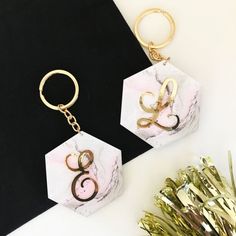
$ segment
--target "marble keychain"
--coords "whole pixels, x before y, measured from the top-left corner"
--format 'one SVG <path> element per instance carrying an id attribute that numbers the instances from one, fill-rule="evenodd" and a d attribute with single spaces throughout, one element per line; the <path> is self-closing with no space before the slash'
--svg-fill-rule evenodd
<path id="1" fill-rule="evenodd" d="M 200 107 L 199 94 L 200 87 L 198 82 L 188 75 L 177 68 L 169 62 L 169 58 L 161 55 L 157 50 L 164 47 L 170 43 L 173 38 L 175 31 L 175 23 L 171 15 L 167 12 L 158 8 L 153 8 L 145 11 L 139 15 L 135 23 L 134 32 L 141 45 L 148 49 L 150 58 L 158 63 L 124 80 L 123 87 L 121 118 L 121 125 L 154 147 L 158 148 L 164 145 L 180 138 L 194 131 L 198 128 Z M 139 32 L 139 25 L 143 18 L 152 13 L 160 13 L 167 19 L 170 24 L 170 31 L 169 36 L 164 42 L 157 44 L 150 42 L 148 43 L 143 40 Z"/>
<path id="2" fill-rule="evenodd" d="M 74 116 L 69 112 L 68 108 L 72 106 L 78 98 L 79 90 L 78 82 L 72 74 L 64 70 L 55 70 L 46 74 L 42 79 L 39 86 L 40 96 L 43 103 L 48 107 L 54 110 L 60 111 L 66 117 L 69 124 L 77 134 L 45 155 L 46 163 L 46 168 L 48 195 L 50 199 L 65 206 L 70 208 L 79 213 L 86 216 L 92 213 L 110 202 L 119 195 L 121 189 L 122 181 L 121 169 L 122 169 L 121 151 L 114 147 L 80 130 L 80 127 Z M 53 105 L 47 101 L 43 93 L 45 82 L 55 74 L 61 74 L 66 76 L 73 81 L 75 89 L 75 93 L 71 101 L 66 104 Z"/>

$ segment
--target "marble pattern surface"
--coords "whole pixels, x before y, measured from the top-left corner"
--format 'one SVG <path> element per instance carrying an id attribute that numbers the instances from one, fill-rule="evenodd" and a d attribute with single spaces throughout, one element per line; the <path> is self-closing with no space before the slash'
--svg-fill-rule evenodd
<path id="1" fill-rule="evenodd" d="M 110 202 L 120 194 L 122 183 L 122 168 L 121 151 L 118 149 L 82 131 L 45 155 L 47 177 L 48 197 L 52 200 L 67 207 L 68 207 L 81 214 L 87 216 L 91 214 L 97 210 Z M 89 176 L 93 178 L 97 182 L 99 187 L 97 195 L 92 200 L 85 202 L 80 202 L 73 197 L 71 190 L 71 184 L 73 180 L 80 172 L 74 172 L 68 169 L 65 162 L 65 159 L 67 155 L 75 153 L 80 153 L 85 150 L 91 150 L 94 156 L 94 162 L 85 170 L 89 171 Z M 94 184 L 86 180 L 84 188 L 80 188 L 80 194 L 90 194 Z M 73 161 L 75 166 L 77 161 Z"/>
<path id="2" fill-rule="evenodd" d="M 124 80 L 123 87 L 122 107 L 121 114 L 121 125 L 145 141 L 153 147 L 158 148 L 173 141 L 177 140 L 186 135 L 191 133 L 197 129 L 199 122 L 200 102 L 199 95 L 200 87 L 198 82 L 188 75 L 178 69 L 168 62 L 165 64 L 160 62 Z M 153 125 L 148 128 L 141 128 L 137 127 L 137 120 L 144 117 L 148 119 L 151 115 L 142 110 L 139 104 L 140 95 L 145 92 L 151 92 L 158 97 L 158 94 L 163 81 L 168 78 L 172 78 L 176 80 L 178 84 L 178 90 L 173 105 L 163 110 L 158 118 L 158 122 L 164 125 L 170 125 L 174 121 L 167 117 L 170 113 L 178 115 L 180 119 L 180 123 L 177 129 L 170 131 L 166 131 L 154 125 Z M 171 93 L 171 87 L 168 87 L 166 97 Z M 151 101 L 149 98 L 148 104 L 153 105 L 156 100 Z"/>

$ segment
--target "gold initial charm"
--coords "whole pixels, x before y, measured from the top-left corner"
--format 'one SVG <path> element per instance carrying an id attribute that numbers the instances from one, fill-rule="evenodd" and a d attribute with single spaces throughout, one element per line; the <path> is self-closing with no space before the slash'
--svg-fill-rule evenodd
<path id="1" fill-rule="evenodd" d="M 168 117 L 172 117 L 172 116 L 176 117 L 176 123 L 172 126 L 167 126 L 161 125 L 158 121 L 159 113 L 164 109 L 172 105 L 176 96 L 178 86 L 176 80 L 175 80 L 171 78 L 167 78 L 163 83 L 160 89 L 159 97 L 153 106 L 146 106 L 144 103 L 144 97 L 146 96 L 150 96 L 155 97 L 155 95 L 151 92 L 146 92 L 141 95 L 139 101 L 140 106 L 145 112 L 153 114 L 152 115 L 152 116 L 148 118 L 142 118 L 138 119 L 137 124 L 138 128 L 146 128 L 152 126 L 150 125 L 155 125 L 164 130 L 169 131 L 176 129 L 179 125 L 180 121 L 179 116 L 174 114 L 169 114 Z M 167 89 L 168 83 L 172 83 L 173 85 L 172 91 L 167 100 L 164 104 L 163 102 L 165 93 Z"/>
<path id="2" fill-rule="evenodd" d="M 66 164 L 67 167 L 72 171 L 77 172 L 75 171 L 80 171 L 80 173 L 76 176 L 72 182 L 71 189 L 73 195 L 75 199 L 82 202 L 86 202 L 91 200 L 97 195 L 98 191 L 98 185 L 96 181 L 93 178 L 89 177 L 84 178 L 81 182 L 80 187 L 83 188 L 85 187 L 84 184 L 86 180 L 92 181 L 94 185 L 94 191 L 92 195 L 90 197 L 86 198 L 81 198 L 76 192 L 76 184 L 81 178 L 87 176 L 85 175 L 89 175 L 89 171 L 86 171 L 86 170 L 93 162 L 94 158 L 93 154 L 90 150 L 86 150 L 82 152 L 81 152 L 78 157 L 78 168 L 73 168 L 69 165 L 68 160 L 68 158 L 72 156 L 74 154 L 71 154 L 67 155 L 65 160 Z M 83 160 L 84 158 L 88 159 L 88 162 L 85 164 L 83 164 Z"/>

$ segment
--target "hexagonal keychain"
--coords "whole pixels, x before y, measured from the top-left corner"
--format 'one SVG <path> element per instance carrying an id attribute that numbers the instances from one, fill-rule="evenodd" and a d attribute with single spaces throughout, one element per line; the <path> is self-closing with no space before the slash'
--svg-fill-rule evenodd
<path id="1" fill-rule="evenodd" d="M 65 206 L 70 208 L 79 213 L 86 216 L 92 213 L 110 202 L 120 194 L 122 183 L 122 176 L 121 171 L 122 167 L 121 152 L 120 150 L 80 130 L 80 127 L 75 117 L 69 112 L 68 108 L 72 106 L 78 98 L 79 90 L 78 82 L 73 75 L 66 71 L 62 70 L 55 70 L 46 74 L 41 81 L 39 88 L 41 101 L 48 107 L 54 110 L 57 110 L 64 114 L 69 124 L 77 134 L 51 151 L 46 155 L 46 169 L 47 179 L 48 197 L 52 200 Z M 56 106 L 49 103 L 43 95 L 43 89 L 46 81 L 56 74 L 62 74 L 69 77 L 73 81 L 75 88 L 75 93 L 71 101 L 66 104 L 60 104 Z"/>
<path id="2" fill-rule="evenodd" d="M 175 31 L 175 23 L 171 15 L 167 12 L 158 8 L 153 8 L 145 11 L 139 15 L 135 23 L 134 31 L 137 38 L 141 45 L 148 49 L 150 58 L 158 63 L 124 80 L 123 87 L 123 91 L 121 117 L 121 125 L 154 147 L 158 148 L 164 145 L 180 138 L 198 129 L 200 107 L 199 94 L 200 87 L 198 82 L 185 73 L 169 63 L 169 58 L 163 56 L 156 50 L 166 46 L 173 38 Z M 139 31 L 139 24 L 143 18 L 152 13 L 160 13 L 167 19 L 170 24 L 170 33 L 168 39 L 159 44 L 147 43 L 141 37 Z"/>

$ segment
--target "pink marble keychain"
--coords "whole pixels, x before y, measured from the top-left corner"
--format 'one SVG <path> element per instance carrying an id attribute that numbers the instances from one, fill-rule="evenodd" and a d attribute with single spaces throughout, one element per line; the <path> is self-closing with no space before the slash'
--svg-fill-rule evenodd
<path id="1" fill-rule="evenodd" d="M 159 8 L 145 10 L 137 19 L 135 25 L 135 34 L 140 44 L 149 49 L 149 54 L 151 59 L 158 62 L 156 64 L 124 80 L 123 87 L 122 105 L 121 114 L 121 125 L 154 147 L 158 148 L 173 141 L 177 140 L 194 131 L 198 128 L 200 107 L 199 94 L 200 87 L 198 82 L 191 77 L 174 66 L 169 62 L 169 58 L 164 57 L 156 50 L 165 47 L 173 38 L 175 31 L 175 24 L 173 19 L 169 13 Z M 170 24 L 170 34 L 167 40 L 159 44 L 147 43 L 140 37 L 138 26 L 142 19 L 146 16 L 153 13 L 160 13 L 167 18 Z"/>
<path id="2" fill-rule="evenodd" d="M 120 194 L 122 183 L 122 164 L 121 151 L 114 147 L 80 130 L 80 127 L 76 119 L 67 109 L 72 106 L 78 98 L 79 88 L 77 81 L 73 75 L 66 71 L 62 70 L 55 70 L 46 74 L 41 81 L 39 88 L 40 92 L 40 97 L 43 103 L 48 107 L 54 110 L 57 110 L 64 114 L 69 124 L 77 134 L 51 151 L 46 155 L 46 169 L 47 179 L 48 197 L 52 200 L 67 207 L 68 207 L 81 214 L 87 216 L 109 203 Z M 75 88 L 75 94 L 71 101 L 65 105 L 61 104 L 57 106 L 50 104 L 45 98 L 43 94 L 43 88 L 45 83 L 51 76 L 56 74 L 62 74 L 67 76 L 73 81 Z"/>

